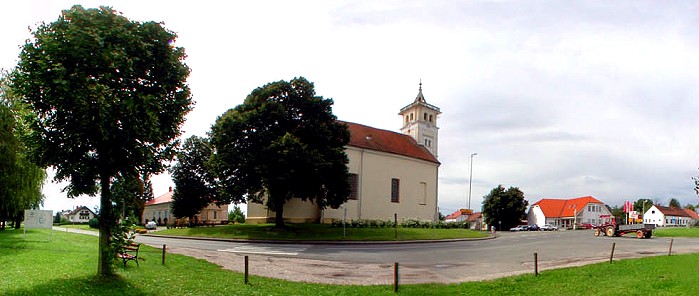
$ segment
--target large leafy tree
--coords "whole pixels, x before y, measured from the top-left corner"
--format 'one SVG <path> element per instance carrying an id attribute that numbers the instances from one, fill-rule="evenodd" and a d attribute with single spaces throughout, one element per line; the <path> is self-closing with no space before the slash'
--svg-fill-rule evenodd
<path id="1" fill-rule="evenodd" d="M 185 83 L 190 70 L 183 62 L 185 55 L 184 50 L 173 45 L 177 35 L 164 28 L 161 23 L 132 21 L 108 7 L 85 9 L 79 5 L 64 11 L 55 22 L 39 24 L 31 39 L 23 46 L 13 88 L 35 111 L 37 118 L 32 126 L 36 160 L 42 165 L 56 167 L 56 180 L 70 180 L 69 184 L 65 189 L 69 197 L 100 194 L 100 225 L 98 273 L 102 275 L 113 274 L 111 263 L 114 256 L 109 244 L 117 217 L 112 208 L 113 199 L 110 190 L 112 179 L 136 170 L 150 174 L 163 171 L 163 161 L 172 159 L 181 125 L 192 104 L 189 88 Z"/>
<path id="2" fill-rule="evenodd" d="M 175 187 L 173 194 L 173 205 L 172 209 L 174 216 L 191 218 L 212 202 L 217 201 L 216 196 L 216 189 L 215 179 L 208 168 L 207 165 L 212 154 L 212 149 L 208 139 L 196 136 L 191 136 L 185 140 L 182 148 L 177 155 L 177 162 L 171 170 L 173 180 Z"/>
<path id="3" fill-rule="evenodd" d="M 19 228 L 24 215 L 24 209 L 37 209 L 43 201 L 44 197 L 41 192 L 46 175 L 45 169 L 34 164 L 28 156 L 29 148 L 26 144 L 26 140 L 30 132 L 27 123 L 32 114 L 25 104 L 14 95 L 9 85 L 9 72 L 1 71 L 0 76 L 0 230 L 4 230 L 6 221 L 12 221 L 15 228 Z"/>
<path id="4" fill-rule="evenodd" d="M 681 203 L 675 198 L 671 198 L 669 202 L 669 207 L 681 208 Z"/>
<path id="5" fill-rule="evenodd" d="M 232 202 L 244 202 L 246 198 L 254 202 L 260 202 L 265 199 L 268 207 L 275 212 L 275 227 L 284 227 L 283 215 L 284 203 L 293 198 L 312 201 L 320 208 L 336 208 L 346 201 L 349 194 L 347 159 L 344 149 L 350 138 L 347 126 L 337 121 L 331 110 L 333 101 L 316 95 L 313 84 L 302 77 L 290 80 L 274 82 L 254 90 L 241 105 L 229 110 L 218 118 L 211 132 L 211 140 L 216 152 L 212 158 L 212 167 L 221 185 L 222 197 Z"/>
<path id="6" fill-rule="evenodd" d="M 524 194 L 518 187 L 510 187 L 506 189 L 501 185 L 499 185 L 490 191 L 484 198 L 482 206 L 482 211 L 485 217 L 486 223 L 501 228 L 498 230 L 508 229 L 519 224 L 521 220 L 526 217 L 526 211 L 528 203 L 524 198 Z"/>
<path id="7" fill-rule="evenodd" d="M 111 187 L 112 196 L 115 203 L 115 211 L 120 211 L 122 217 L 127 218 L 131 218 L 135 223 L 139 223 L 145 207 L 145 203 L 153 199 L 152 184 L 148 174 L 140 173 L 136 171 L 120 173 L 114 180 Z"/>
<path id="8" fill-rule="evenodd" d="M 653 201 L 650 199 L 646 198 L 642 198 L 635 201 L 633 206 L 634 210 L 642 214 L 652 206 L 653 206 Z"/>

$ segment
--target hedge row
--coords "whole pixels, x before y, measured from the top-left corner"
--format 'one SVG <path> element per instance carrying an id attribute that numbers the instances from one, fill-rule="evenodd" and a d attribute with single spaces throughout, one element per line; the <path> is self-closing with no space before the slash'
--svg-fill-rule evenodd
<path id="1" fill-rule="evenodd" d="M 461 228 L 468 229 L 470 225 L 469 223 L 464 221 L 460 222 L 429 221 L 414 219 L 404 219 L 398 224 L 404 228 L 421 228 L 444 229 L 450 229 Z M 345 227 L 358 228 L 390 228 L 395 227 L 395 222 L 392 220 L 382 220 L 361 219 L 357 220 L 345 220 Z M 343 227 L 343 220 L 334 220 L 330 223 L 332 227 Z"/>

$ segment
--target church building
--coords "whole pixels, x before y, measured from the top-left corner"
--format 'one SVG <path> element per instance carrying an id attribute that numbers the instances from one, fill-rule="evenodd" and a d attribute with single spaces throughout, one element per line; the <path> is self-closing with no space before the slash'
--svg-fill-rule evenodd
<path id="1" fill-rule="evenodd" d="M 350 140 L 345 149 L 349 159 L 349 166 L 351 191 L 347 202 L 337 209 L 329 208 L 322 210 L 312 203 L 294 199 L 286 202 L 283 214 L 285 221 L 293 223 L 310 222 L 330 223 L 334 220 L 350 219 L 393 220 L 396 213 L 399 220 L 407 219 L 438 220 L 437 200 L 438 192 L 438 136 L 437 117 L 441 113 L 439 108 L 427 103 L 422 92 L 422 82 L 419 91 L 414 101 L 401 109 L 399 113 L 402 124 L 401 133 L 379 129 L 356 123 L 345 122 L 350 132 Z M 263 204 L 248 203 L 247 223 L 266 223 L 274 221 L 274 212 Z"/>

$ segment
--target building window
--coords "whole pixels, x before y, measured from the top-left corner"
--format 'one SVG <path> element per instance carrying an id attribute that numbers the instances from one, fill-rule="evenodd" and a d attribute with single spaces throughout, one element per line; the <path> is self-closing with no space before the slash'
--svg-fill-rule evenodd
<path id="1" fill-rule="evenodd" d="M 391 181 L 391 202 L 398 203 L 399 201 L 399 194 L 400 180 L 396 178 L 392 178 Z"/>
<path id="2" fill-rule="evenodd" d="M 422 205 L 426 205 L 427 201 L 427 186 L 426 182 L 420 182 L 419 185 L 418 191 L 421 196 L 421 198 L 419 204 Z"/>
<path id="3" fill-rule="evenodd" d="M 414 118 L 414 114 L 412 113 L 410 113 L 410 120 L 412 121 Z"/>
<path id="4" fill-rule="evenodd" d="M 214 210 L 213 213 L 213 219 L 216 220 L 217 218 L 217 212 L 219 212 Z"/>
<path id="5" fill-rule="evenodd" d="M 409 121 L 409 117 L 407 114 L 405 117 L 405 123 L 407 124 Z"/>
<path id="6" fill-rule="evenodd" d="M 358 174 L 349 173 L 349 180 L 350 190 L 348 199 L 353 200 L 357 200 L 358 198 Z"/>
<path id="7" fill-rule="evenodd" d="M 423 120 L 427 121 L 428 117 L 427 119 L 427 113 L 424 113 L 423 118 Z"/>
<path id="8" fill-rule="evenodd" d="M 429 117 L 429 122 L 432 122 L 433 120 L 433 115 L 430 114 Z"/>

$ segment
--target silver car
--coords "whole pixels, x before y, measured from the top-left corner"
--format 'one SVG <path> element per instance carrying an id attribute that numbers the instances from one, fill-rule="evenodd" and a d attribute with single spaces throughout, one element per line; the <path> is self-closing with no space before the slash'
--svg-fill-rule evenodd
<path id="1" fill-rule="evenodd" d="M 546 224 L 540 227 L 541 232 L 542 231 L 554 231 L 559 229 L 557 227 L 550 224 Z"/>

